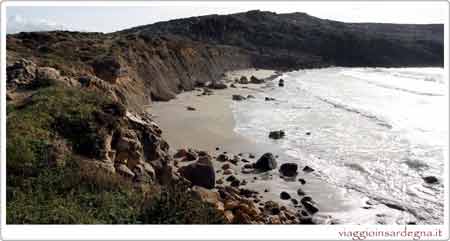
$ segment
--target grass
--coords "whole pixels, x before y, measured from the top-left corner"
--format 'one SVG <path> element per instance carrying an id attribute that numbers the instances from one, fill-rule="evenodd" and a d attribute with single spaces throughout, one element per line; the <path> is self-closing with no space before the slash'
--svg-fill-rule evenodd
<path id="1" fill-rule="evenodd" d="M 151 196 L 135 188 L 130 181 L 119 176 L 95 170 L 86 170 L 80 163 L 81 159 L 94 158 L 99 155 L 98 151 L 103 140 L 102 136 L 106 130 L 117 127 L 119 120 L 124 111 L 107 97 L 97 93 L 59 86 L 52 86 L 39 89 L 23 104 L 15 105 L 8 102 L 7 113 L 7 224 L 92 224 L 193 223 L 223 223 L 223 217 L 210 206 L 194 198 L 185 187 L 163 187 L 161 192 L 156 186 L 150 188 Z M 64 165 L 52 165 L 52 149 L 56 143 L 67 143 L 68 148 L 61 160 Z M 111 109 L 115 110 L 120 109 L 119 114 L 111 114 Z"/>

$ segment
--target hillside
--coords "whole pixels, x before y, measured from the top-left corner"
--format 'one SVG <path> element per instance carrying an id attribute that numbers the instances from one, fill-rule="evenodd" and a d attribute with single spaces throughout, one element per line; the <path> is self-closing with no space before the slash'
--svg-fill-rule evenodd
<path id="1" fill-rule="evenodd" d="M 22 58 L 33 59 L 38 65 L 54 67 L 62 71 L 64 75 L 75 77 L 96 77 L 107 82 L 108 90 L 112 96 L 131 108 L 140 109 L 152 100 L 169 100 L 182 90 L 191 90 L 197 85 L 220 79 L 224 71 L 248 67 L 267 68 L 284 70 L 330 66 L 443 66 L 443 25 L 417 25 L 356 23 L 344 23 L 316 18 L 303 13 L 279 14 L 269 12 L 252 11 L 229 15 L 213 15 L 174 20 L 137 27 L 109 34 L 69 32 L 38 32 L 7 35 L 8 64 Z"/>

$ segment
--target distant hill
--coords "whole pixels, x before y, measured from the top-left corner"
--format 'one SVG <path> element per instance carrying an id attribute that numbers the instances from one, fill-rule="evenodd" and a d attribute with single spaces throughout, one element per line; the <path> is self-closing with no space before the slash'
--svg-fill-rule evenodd
<path id="1" fill-rule="evenodd" d="M 39 65 L 53 67 L 61 71 L 64 75 L 76 77 L 85 76 L 95 76 L 111 85 L 116 96 L 128 105 L 138 108 L 152 100 L 169 100 L 182 90 L 192 90 L 196 85 L 221 78 L 224 71 L 235 69 L 252 67 L 285 70 L 331 66 L 382 66 L 387 67 L 414 66 L 443 66 L 443 24 L 422 25 L 408 24 L 350 23 L 320 19 L 303 13 L 280 14 L 258 11 L 250 11 L 228 15 L 212 15 L 173 20 L 128 29 L 108 34 L 58 31 L 48 32 L 21 33 L 7 36 L 8 64 L 20 58 L 30 59 Z"/>

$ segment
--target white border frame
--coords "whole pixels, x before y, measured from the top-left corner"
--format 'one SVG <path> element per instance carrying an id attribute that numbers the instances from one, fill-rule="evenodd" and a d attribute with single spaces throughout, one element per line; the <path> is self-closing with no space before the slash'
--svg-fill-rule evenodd
<path id="1" fill-rule="evenodd" d="M 300 240 L 304 239 L 315 240 L 352 239 L 340 237 L 338 233 L 347 230 L 355 230 L 402 231 L 406 226 L 398 225 L 368 225 L 364 226 L 358 225 L 6 225 L 6 85 L 6 8 L 10 6 L 177 6 L 184 5 L 195 6 L 207 4 L 215 5 L 230 4 L 235 2 L 177 1 L 163 2 L 159 1 L 145 2 L 114 2 L 88 1 L 59 2 L 45 1 L 41 2 L 23 1 L 8 1 L 1 4 L 1 109 L 0 123 L 1 127 L 1 137 L 0 141 L 1 155 L 1 237 L 10 240 L 24 240 L 28 239 L 41 240 L 150 240 L 209 240 L 213 239 L 222 240 Z M 407 226 L 408 230 L 433 231 L 439 228 L 443 231 L 443 236 L 433 238 L 437 240 L 449 240 L 449 211 L 448 207 L 449 183 L 448 177 L 449 171 L 448 148 L 445 163 L 445 194 L 444 225 L 421 225 Z M 444 31 L 444 51 L 445 55 L 444 62 L 445 78 L 449 81 L 449 50 L 448 46 L 449 40 L 448 26 L 449 14 L 447 10 Z M 290 2 L 277 2 L 266 2 L 263 4 L 290 4 Z M 239 2 L 239 4 L 250 4 L 255 6 L 255 2 Z M 392 238 L 384 237 L 379 237 L 375 239 L 392 240 Z M 446 1 L 433 1 L 437 2 L 445 2 L 448 10 L 450 4 Z M 406 5 L 409 1 L 400 1 Z M 395 237 L 399 239 L 406 239 L 401 237 Z M 383 2 L 387 4 L 392 2 Z"/>

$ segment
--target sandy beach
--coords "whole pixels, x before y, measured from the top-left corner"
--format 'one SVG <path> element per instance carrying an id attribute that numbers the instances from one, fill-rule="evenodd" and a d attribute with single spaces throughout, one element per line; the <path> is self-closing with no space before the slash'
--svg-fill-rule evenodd
<path id="1" fill-rule="evenodd" d="M 150 108 L 150 112 L 163 130 L 163 136 L 169 143 L 173 151 L 182 148 L 191 148 L 207 151 L 215 156 L 225 152 L 231 155 L 241 154 L 251 162 L 255 161 L 264 153 L 271 152 L 284 162 L 288 160 L 281 151 L 274 145 L 258 142 L 241 135 L 234 131 L 235 122 L 231 106 L 232 102 L 232 95 L 237 94 L 245 96 L 264 91 L 264 84 L 234 84 L 239 88 L 230 88 L 219 90 L 215 90 L 213 95 L 200 95 L 201 90 L 196 90 L 179 94 L 176 99 L 166 102 L 154 102 Z M 278 175 L 279 171 L 255 174 L 241 174 L 241 165 L 231 167 L 232 174 L 239 179 L 248 181 L 246 188 L 259 191 L 261 200 L 274 200 L 288 206 L 294 207 L 290 200 L 280 200 L 280 192 L 284 190 L 297 190 L 300 184 L 296 179 L 288 180 Z M 353 202 L 346 199 L 347 193 L 323 182 L 312 173 L 304 173 L 298 176 L 307 180 L 307 184 L 300 187 L 316 200 L 322 212 L 333 213 L 351 209 L 364 203 L 360 200 Z M 245 69 L 226 73 L 225 82 L 234 83 L 234 79 L 243 76 L 249 78 L 253 75 L 258 78 L 267 78 L 274 75 L 276 71 L 268 70 Z M 227 178 L 221 169 L 222 162 L 212 162 L 217 172 L 217 179 L 223 180 Z M 330 222 L 330 215 L 316 215 L 316 222 Z M 251 160 L 248 154 L 253 154 L 256 158 Z M 196 110 L 188 110 L 188 107 L 194 107 Z M 180 163 L 184 165 L 188 163 Z"/>
<path id="2" fill-rule="evenodd" d="M 263 150 L 270 151 L 271 147 L 267 145 L 261 145 L 233 131 L 235 125 L 231 108 L 232 95 L 237 94 L 244 96 L 251 95 L 258 91 L 263 91 L 263 85 L 255 84 L 246 84 L 246 85 L 234 84 L 239 88 L 229 88 L 221 90 L 213 90 L 214 94 L 198 96 L 203 91 L 200 89 L 182 93 L 172 100 L 167 102 L 153 102 L 149 110 L 164 131 L 163 136 L 169 143 L 174 150 L 181 148 L 193 148 L 213 152 L 219 147 L 222 151 L 226 151 L 234 153 L 245 152 L 254 152 L 259 153 Z M 272 70 L 264 70 L 248 69 L 230 72 L 226 74 L 225 81 L 232 82 L 236 78 L 243 76 L 251 77 L 252 75 L 258 78 L 268 78 L 276 73 Z M 193 111 L 187 109 L 187 107 L 195 107 Z"/>

